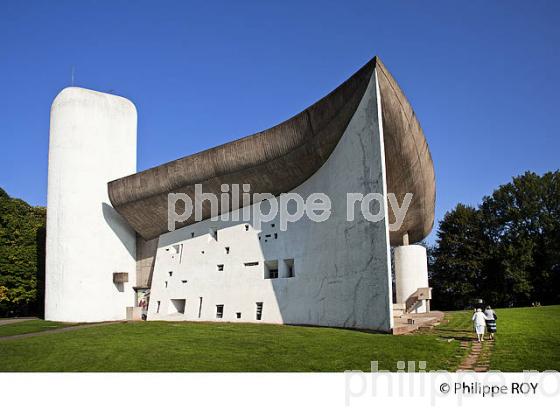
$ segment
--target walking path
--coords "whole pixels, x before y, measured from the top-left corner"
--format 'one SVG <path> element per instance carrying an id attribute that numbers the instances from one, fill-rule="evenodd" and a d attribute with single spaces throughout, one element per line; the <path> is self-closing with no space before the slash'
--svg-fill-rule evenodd
<path id="1" fill-rule="evenodd" d="M 6 325 L 16 323 L 26 321 L 39 319 L 36 317 L 22 317 L 20 318 L 0 319 L 0 326 L 2 325 Z"/>
<path id="2" fill-rule="evenodd" d="M 481 343 L 475 341 L 471 342 L 465 341 L 461 341 L 461 349 L 469 349 L 470 345 L 470 352 L 460 365 L 457 371 L 464 371 L 487 372 L 489 369 L 489 364 L 491 353 L 494 347 L 494 340 L 486 340 Z"/>
<path id="3" fill-rule="evenodd" d="M 0 341 L 24 339 L 27 338 L 42 335 L 61 333 L 82 329 L 102 326 L 120 323 L 126 323 L 126 321 L 113 321 L 111 322 L 104 322 L 88 324 L 83 324 L 54 329 L 37 332 L 21 334 L 0 337 Z"/>

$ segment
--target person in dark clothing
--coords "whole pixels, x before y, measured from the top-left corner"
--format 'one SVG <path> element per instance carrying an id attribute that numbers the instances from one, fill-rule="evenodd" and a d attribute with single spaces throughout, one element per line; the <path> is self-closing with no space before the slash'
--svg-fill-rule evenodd
<path id="1" fill-rule="evenodd" d="M 486 328 L 489 334 L 490 341 L 494 339 L 494 334 L 496 333 L 497 329 L 496 324 L 497 316 L 494 310 L 489 306 L 487 306 L 484 312 L 484 313 L 486 317 Z"/>

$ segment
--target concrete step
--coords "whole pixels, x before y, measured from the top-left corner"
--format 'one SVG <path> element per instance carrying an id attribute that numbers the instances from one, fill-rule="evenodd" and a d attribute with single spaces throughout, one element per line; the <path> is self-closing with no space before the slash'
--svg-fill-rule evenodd
<path id="1" fill-rule="evenodd" d="M 405 311 L 406 309 L 405 304 L 397 303 L 399 304 L 395 303 L 397 304 L 393 304 L 393 316 L 397 318 L 399 318 L 403 316 L 406 312 Z"/>
<path id="2" fill-rule="evenodd" d="M 409 333 L 419 330 L 425 330 L 437 325 L 441 322 L 444 316 L 443 312 L 433 311 L 432 312 L 420 314 L 404 314 L 399 317 L 394 315 L 394 324 L 393 333 L 394 335 Z"/>
<path id="3" fill-rule="evenodd" d="M 410 333 L 415 331 L 419 329 L 417 325 L 396 325 L 392 330 L 392 334 L 395 335 L 400 335 Z"/>

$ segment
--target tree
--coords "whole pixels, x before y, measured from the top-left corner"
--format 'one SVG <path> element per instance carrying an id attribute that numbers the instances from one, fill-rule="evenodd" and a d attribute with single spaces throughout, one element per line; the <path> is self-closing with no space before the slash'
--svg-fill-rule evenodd
<path id="1" fill-rule="evenodd" d="M 489 197 L 484 198 L 481 208 L 486 222 L 487 233 L 493 240 L 494 257 L 501 266 L 495 273 L 502 284 L 505 298 L 501 303 L 505 305 L 526 305 L 533 301 L 538 301 L 545 304 L 556 303 L 560 301 L 559 293 L 560 275 L 558 268 L 560 261 L 560 195 L 560 172 L 546 173 L 541 177 L 534 173 L 529 172 L 514 178 L 512 182 L 501 186 Z"/>
<path id="2" fill-rule="evenodd" d="M 44 233 L 46 217 L 46 209 L 42 207 L 33 207 L 18 199 L 10 198 L 4 190 L 0 189 L 0 316 L 36 314 L 42 314 L 42 292 L 44 277 Z"/>
<path id="3" fill-rule="evenodd" d="M 482 224 L 480 212 L 474 208 L 459 203 L 454 210 L 446 214 L 440 223 L 435 247 L 429 249 L 430 279 L 433 288 L 434 308 L 458 309 L 468 305 L 472 300 L 480 294 L 481 284 L 485 277 L 486 244 Z"/>
<path id="4" fill-rule="evenodd" d="M 436 244 L 430 253 L 430 270 L 434 295 L 434 305 L 446 309 L 462 308 L 467 306 L 470 299 L 479 298 L 498 306 L 523 306 L 535 301 L 545 304 L 560 303 L 560 171 L 539 175 L 527 172 L 495 190 L 492 195 L 484 198 L 478 209 L 460 204 L 443 218 L 438 229 Z"/>

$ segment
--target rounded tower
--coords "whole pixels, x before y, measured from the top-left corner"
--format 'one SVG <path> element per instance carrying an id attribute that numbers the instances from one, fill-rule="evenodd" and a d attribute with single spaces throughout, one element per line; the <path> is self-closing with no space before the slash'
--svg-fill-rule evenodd
<path id="1" fill-rule="evenodd" d="M 431 298 L 431 291 L 429 287 L 428 276 L 427 255 L 426 248 L 420 245 L 406 245 L 394 247 L 394 257 L 396 292 L 396 302 L 406 306 L 407 311 L 418 313 L 424 313 L 430 311 L 429 302 Z"/>
<path id="2" fill-rule="evenodd" d="M 45 309 L 45 319 L 50 320 L 76 322 L 89 322 L 126 319 L 126 306 L 134 306 L 135 264 L 136 240 L 135 233 L 113 208 L 108 197 L 107 182 L 136 172 L 136 143 L 137 113 L 133 103 L 122 97 L 71 86 L 61 91 L 52 103 L 50 121 L 48 182 Z"/>

